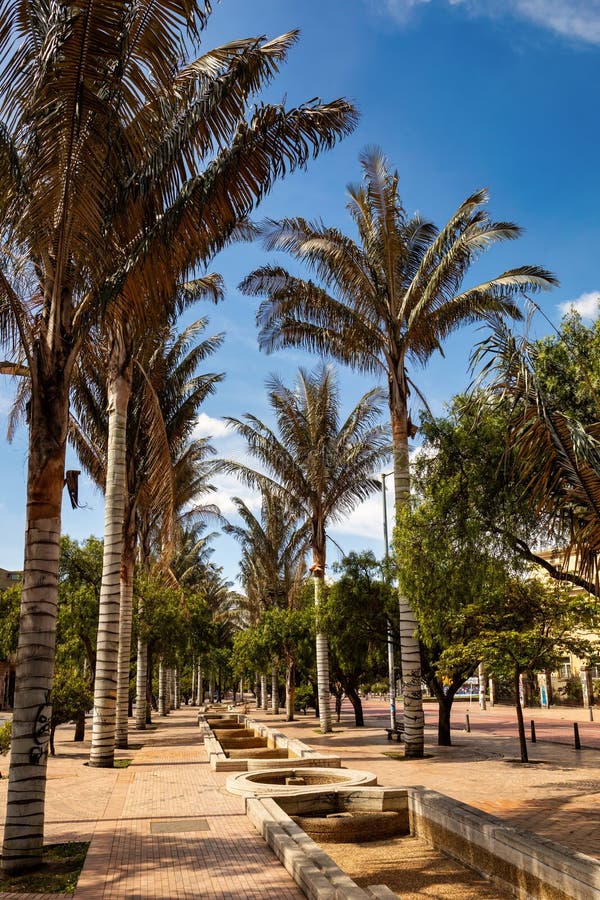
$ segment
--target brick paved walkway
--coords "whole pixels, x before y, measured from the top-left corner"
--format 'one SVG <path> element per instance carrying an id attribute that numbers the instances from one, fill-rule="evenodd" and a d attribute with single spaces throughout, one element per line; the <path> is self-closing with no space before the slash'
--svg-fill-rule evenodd
<path id="1" fill-rule="evenodd" d="M 130 732 L 130 744 L 143 747 L 117 753 L 122 757 L 133 757 L 130 768 L 118 770 L 91 769 L 84 766 L 87 746 L 64 740 L 72 736 L 72 729 L 62 729 L 57 744 L 57 758 L 49 761 L 46 842 L 91 839 L 92 843 L 73 900 L 190 900 L 194 898 L 276 898 L 298 900 L 304 896 L 247 820 L 242 798 L 228 794 L 224 788 L 225 776 L 211 772 L 197 730 L 197 709 L 181 709 L 158 721 L 157 731 Z M 2 900 L 62 900 L 64 895 L 0 894 Z M 0 782 L 1 802 L 4 811 L 6 781 Z"/>
<path id="2" fill-rule="evenodd" d="M 134 758 L 129 769 L 105 770 L 85 767 L 90 745 L 72 743 L 72 727 L 63 726 L 57 733 L 57 758 L 49 760 L 45 841 L 92 840 L 74 900 L 186 900 L 190 898 L 269 898 L 299 900 L 303 895 L 244 817 L 243 800 L 224 791 L 225 776 L 211 772 L 196 728 L 197 710 L 187 708 L 157 720 L 157 730 L 130 733 L 131 749 L 116 755 Z M 518 750 L 515 738 L 478 731 L 475 716 L 473 732 L 454 731 L 452 748 L 437 748 L 435 728 L 426 728 L 427 759 L 415 762 L 387 757 L 403 749 L 385 738 L 387 720 L 381 703 L 365 703 L 366 727 L 357 729 L 348 710 L 331 735 L 320 735 L 314 716 L 301 717 L 294 724 L 261 712 L 252 715 L 320 749 L 340 754 L 347 767 L 371 770 L 383 785 L 425 785 L 581 851 L 600 857 L 600 751 L 576 751 L 560 744 L 540 743 L 529 747 L 533 763 L 524 767 L 514 761 Z M 64 895 L 14 894 L 0 893 L 0 900 L 64 900 Z M 4 812 L 7 781 L 0 782 L 0 815 Z"/>

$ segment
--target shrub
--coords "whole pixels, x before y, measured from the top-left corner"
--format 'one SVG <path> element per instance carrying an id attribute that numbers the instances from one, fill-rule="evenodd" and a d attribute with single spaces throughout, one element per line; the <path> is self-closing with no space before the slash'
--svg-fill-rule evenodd
<path id="1" fill-rule="evenodd" d="M 0 728 L 0 754 L 7 754 L 10 748 L 12 729 L 12 723 L 7 720 Z M 0 776 L 1 778 L 1 771 Z"/>

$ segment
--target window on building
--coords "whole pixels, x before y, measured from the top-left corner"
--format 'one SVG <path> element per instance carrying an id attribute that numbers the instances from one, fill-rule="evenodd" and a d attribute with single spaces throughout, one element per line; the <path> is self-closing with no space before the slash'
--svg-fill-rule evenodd
<path id="1" fill-rule="evenodd" d="M 563 658 L 560 662 L 558 672 L 560 678 L 570 678 L 572 673 L 571 670 L 571 664 L 569 658 Z"/>
<path id="2" fill-rule="evenodd" d="M 590 672 L 592 679 L 600 679 L 600 666 L 596 665 L 590 667 Z"/>

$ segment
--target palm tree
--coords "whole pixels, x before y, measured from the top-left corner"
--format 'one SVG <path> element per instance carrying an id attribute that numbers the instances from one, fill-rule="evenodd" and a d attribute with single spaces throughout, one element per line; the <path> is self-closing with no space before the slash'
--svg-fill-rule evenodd
<path id="1" fill-rule="evenodd" d="M 266 223 L 262 233 L 268 250 L 284 251 L 308 266 L 318 279 L 318 284 L 292 275 L 280 266 L 268 265 L 252 272 L 241 284 L 243 293 L 265 297 L 257 313 L 260 346 L 267 351 L 294 345 L 328 355 L 360 371 L 384 378 L 387 383 L 393 447 L 395 500 L 397 514 L 410 497 L 409 440 L 417 431 L 410 418 L 409 401 L 411 390 L 424 399 L 409 376 L 408 367 L 416 363 L 424 365 L 449 334 L 461 326 L 493 315 L 521 317 L 514 298 L 523 292 L 546 288 L 558 282 L 549 272 L 534 266 L 515 268 L 471 288 L 461 289 L 468 267 L 493 243 L 518 238 L 521 229 L 510 223 L 493 221 L 484 209 L 488 193 L 479 190 L 465 200 L 441 231 L 417 215 L 408 218 L 398 194 L 398 178 L 379 149 L 369 147 L 360 155 L 364 183 L 349 186 L 348 208 L 358 230 L 358 243 L 335 228 L 298 218 Z M 419 648 L 414 613 L 401 595 L 400 608 L 406 755 L 415 758 L 423 755 L 423 720 Z"/>
<path id="2" fill-rule="evenodd" d="M 240 575 L 248 606 L 254 611 L 253 619 L 260 618 L 260 613 L 273 608 L 282 610 L 292 608 L 306 571 L 305 559 L 309 546 L 309 529 L 306 521 L 298 528 L 298 512 L 268 490 L 263 490 L 260 519 L 256 517 L 244 501 L 233 497 L 242 525 L 226 524 L 224 530 L 236 538 L 242 546 L 242 554 L 240 562 Z M 286 668 L 286 712 L 288 721 L 293 720 L 294 700 L 294 664 L 288 658 Z M 273 711 L 276 712 L 276 662 L 273 662 L 272 676 L 273 686 Z"/>
<path id="3" fill-rule="evenodd" d="M 249 483 L 281 495 L 288 506 L 310 525 L 310 543 L 313 561 L 311 569 L 314 579 L 317 628 L 316 650 L 320 721 L 323 732 L 331 732 L 327 639 L 319 624 L 319 608 L 326 567 L 326 531 L 330 522 L 338 520 L 380 487 L 373 473 L 390 452 L 388 430 L 376 423 L 380 413 L 381 390 L 366 393 L 342 424 L 339 420 L 340 397 L 332 368 L 321 366 L 312 373 L 300 370 L 294 389 L 289 389 L 275 376 L 268 383 L 269 399 L 277 424 L 278 434 L 253 415 L 246 414 L 244 420 L 226 419 L 247 441 L 249 451 L 266 469 L 269 474 L 264 475 L 238 463 L 225 464 Z"/>
<path id="4" fill-rule="evenodd" d="M 115 560 L 117 602 L 110 602 L 110 581 L 105 577 L 101 595 L 93 731 L 90 764 L 98 766 L 113 765 L 115 746 L 127 748 L 127 723 L 134 567 L 140 521 L 153 514 L 154 522 L 162 523 L 162 544 L 172 530 L 174 514 L 175 471 L 185 466 L 190 479 L 185 499 L 195 498 L 209 490 L 206 467 L 200 469 L 211 449 L 206 441 L 194 442 L 194 449 L 187 445 L 200 406 L 223 376 L 212 374 L 197 374 L 196 367 L 220 346 L 223 335 L 197 341 L 208 320 L 202 317 L 177 336 L 172 327 L 146 336 L 136 349 L 131 333 L 132 373 L 125 388 L 127 403 L 117 426 L 104 414 L 111 391 L 111 380 L 107 381 L 101 346 L 97 357 L 89 354 L 74 381 L 74 406 L 78 416 L 71 429 L 74 444 L 85 467 L 101 487 L 110 485 L 120 498 L 121 517 L 107 520 L 105 555 L 112 554 Z M 193 479 L 189 463 L 193 456 L 196 466 Z"/>
<path id="5" fill-rule="evenodd" d="M 184 49 L 195 46 L 210 12 L 210 3 L 193 0 L 85 5 L 26 0 L 0 6 L 0 102 L 3 124 L 0 134 L 0 204 L 5 265 L 0 274 L 0 342 L 7 347 L 6 361 L 27 364 L 31 386 L 26 538 L 20 644 L 7 815 L 2 858 L 3 868 L 14 872 L 39 865 L 43 838 L 45 781 L 54 658 L 58 557 L 70 380 L 74 364 L 94 321 L 115 306 L 127 307 L 141 319 L 148 314 L 148 301 L 171 297 L 183 274 L 215 253 L 281 175 L 302 165 L 353 128 L 356 114 L 348 102 L 312 103 L 291 110 L 267 104 L 246 115 L 253 95 L 274 76 L 296 38 L 295 32 L 269 42 L 254 38 L 232 42 L 188 62 Z"/>

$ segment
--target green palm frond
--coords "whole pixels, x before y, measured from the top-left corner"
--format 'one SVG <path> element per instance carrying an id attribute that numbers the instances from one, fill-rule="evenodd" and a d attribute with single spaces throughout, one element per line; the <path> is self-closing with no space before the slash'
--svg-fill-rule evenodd
<path id="1" fill-rule="evenodd" d="M 490 398 L 497 397 L 500 402 L 511 401 L 510 429 L 507 439 L 516 476 L 536 515 L 543 515 L 550 531 L 567 539 L 568 546 L 566 555 L 582 577 L 596 582 L 598 575 L 598 559 L 600 552 L 600 426 L 596 424 L 588 427 L 551 407 L 538 382 L 531 356 L 531 347 L 526 337 L 516 338 L 499 321 L 477 351 L 476 361 L 485 363 L 477 385 L 484 384 Z"/>
<path id="2" fill-rule="evenodd" d="M 288 253 L 307 267 L 316 280 L 310 281 L 289 273 L 280 266 L 265 266 L 250 273 L 239 286 L 243 293 L 261 298 L 257 314 L 260 347 L 267 351 L 295 345 L 337 360 L 363 372 L 385 374 L 389 384 L 389 400 L 397 442 L 403 443 L 408 433 L 408 401 L 410 384 L 406 367 L 408 362 L 426 363 L 434 352 L 441 351 L 446 338 L 461 325 L 495 317 L 522 318 L 517 302 L 520 296 L 557 285 L 556 277 L 538 266 L 521 266 L 465 291 L 461 286 L 470 266 L 485 250 L 499 242 L 516 239 L 521 231 L 514 223 L 492 220 L 485 208 L 489 198 L 486 190 L 476 191 L 463 202 L 440 230 L 419 215 L 407 217 L 398 192 L 398 177 L 379 148 L 368 147 L 361 155 L 362 183 L 349 186 L 349 210 L 358 232 L 358 242 L 323 224 L 302 218 L 288 218 L 263 224 L 261 232 L 265 249 Z M 396 463 L 408 458 L 398 443 Z M 395 492 L 398 500 L 409 483 L 405 477 L 405 487 Z"/>
<path id="3" fill-rule="evenodd" d="M 268 382 L 270 404 L 275 415 L 277 432 L 270 428 L 254 416 L 246 415 L 243 420 L 228 419 L 230 423 L 245 440 L 250 454 L 260 461 L 263 472 L 233 461 L 225 462 L 227 470 L 235 473 L 248 484 L 281 499 L 288 504 L 297 517 L 302 517 L 310 526 L 312 551 L 324 554 L 325 530 L 329 521 L 334 521 L 347 514 L 361 501 L 380 488 L 380 481 L 373 475 L 390 454 L 389 430 L 376 424 L 382 400 L 382 392 L 375 390 L 364 396 L 343 423 L 339 422 L 339 392 L 333 369 L 322 365 L 313 372 L 300 370 L 293 389 L 288 387 L 274 376 Z"/>

